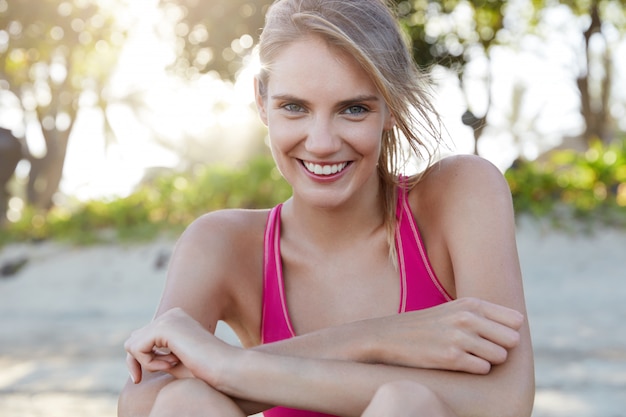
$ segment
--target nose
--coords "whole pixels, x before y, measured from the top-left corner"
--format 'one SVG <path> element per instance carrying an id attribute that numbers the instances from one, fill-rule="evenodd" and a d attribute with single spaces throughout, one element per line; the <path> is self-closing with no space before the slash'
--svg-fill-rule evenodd
<path id="1" fill-rule="evenodd" d="M 320 156 L 329 155 L 339 151 L 341 147 L 341 141 L 331 120 L 327 118 L 317 117 L 311 121 L 311 122 L 305 143 L 305 149 L 313 155 Z"/>

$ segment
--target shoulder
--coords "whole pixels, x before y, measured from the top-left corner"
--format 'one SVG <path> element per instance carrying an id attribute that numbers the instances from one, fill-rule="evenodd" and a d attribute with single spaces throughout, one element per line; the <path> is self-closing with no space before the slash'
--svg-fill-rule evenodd
<path id="1" fill-rule="evenodd" d="M 263 235 L 269 210 L 255 210 L 229 209 L 208 213 L 196 219 L 187 229 L 181 237 L 181 242 L 190 242 L 194 244 L 211 245 L 218 244 L 218 246 L 227 249 L 229 245 L 234 245 L 238 246 Z"/>
<path id="2" fill-rule="evenodd" d="M 195 220 L 182 235 L 178 242 L 174 253 L 173 262 L 181 258 L 185 264 L 192 264 L 196 267 L 203 270 L 210 270 L 213 277 L 231 276 L 235 270 L 248 267 L 253 260 L 257 260 L 262 257 L 264 232 L 267 218 L 268 210 L 239 210 L 233 209 L 212 212 L 204 215 Z"/>
<path id="3" fill-rule="evenodd" d="M 467 210 L 482 211 L 492 204 L 510 204 L 511 194 L 507 183 L 501 171 L 494 165 L 486 159 L 472 155 L 457 155 L 442 159 L 434 164 L 423 174 L 421 179 L 408 195 L 412 207 L 428 211 L 435 210 L 440 213 L 455 212 L 462 210 L 467 214 Z"/>
<path id="4" fill-rule="evenodd" d="M 206 314 L 206 305 L 211 304 L 225 312 L 241 288 L 254 287 L 262 274 L 263 244 L 264 233 L 268 210 L 222 210 L 203 215 L 195 220 L 184 232 L 177 243 L 168 268 L 168 276 L 160 311 L 176 306 L 183 306 L 195 311 L 194 318 Z"/>
<path id="5" fill-rule="evenodd" d="M 454 285 L 454 294 L 458 297 L 471 296 L 523 309 L 522 299 L 516 296 L 512 298 L 503 294 L 518 294 L 518 283 L 521 276 L 517 254 L 515 234 L 515 221 L 511 194 L 507 182 L 497 167 L 482 158 L 471 156 L 455 156 L 438 162 L 426 172 L 421 181 L 410 191 L 409 198 L 412 210 L 424 237 L 427 251 L 439 278 Z"/>
<path id="6" fill-rule="evenodd" d="M 433 164 L 423 175 L 422 182 L 426 187 L 446 185 L 453 186 L 471 186 L 491 189 L 491 187 L 502 188 L 503 185 L 507 188 L 504 177 L 499 169 L 489 161 L 481 157 L 473 155 L 455 155 L 443 159 Z"/>
<path id="7" fill-rule="evenodd" d="M 421 180 L 409 193 L 409 203 L 414 215 L 427 238 L 442 240 L 449 251 L 456 246 L 467 247 L 478 242 L 478 236 L 497 241 L 509 240 L 514 234 L 515 221 L 511 193 L 505 178 L 498 168 L 488 161 L 476 156 L 464 155 L 446 158 L 436 163 L 424 173 Z"/>

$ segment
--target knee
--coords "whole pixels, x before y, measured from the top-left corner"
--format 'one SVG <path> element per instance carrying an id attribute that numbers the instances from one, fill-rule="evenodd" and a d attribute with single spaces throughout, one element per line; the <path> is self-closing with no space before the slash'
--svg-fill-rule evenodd
<path id="1" fill-rule="evenodd" d="M 369 417 L 388 416 L 399 417 L 420 415 L 439 416 L 446 416 L 451 415 L 445 405 L 433 391 L 424 385 L 411 381 L 395 381 L 383 385 L 379 387 L 362 417 Z"/>
<path id="2" fill-rule="evenodd" d="M 389 405 L 394 404 L 400 404 L 408 402 L 413 403 L 428 403 L 435 395 L 430 389 L 423 385 L 412 381 L 394 381 L 380 386 L 375 395 L 374 399 Z"/>
<path id="3" fill-rule="evenodd" d="M 200 416 L 219 416 L 238 417 L 244 415 L 241 410 L 232 399 L 217 391 L 201 380 L 192 378 L 180 379 L 171 382 L 162 388 L 157 396 L 149 417 L 159 417 Z"/>

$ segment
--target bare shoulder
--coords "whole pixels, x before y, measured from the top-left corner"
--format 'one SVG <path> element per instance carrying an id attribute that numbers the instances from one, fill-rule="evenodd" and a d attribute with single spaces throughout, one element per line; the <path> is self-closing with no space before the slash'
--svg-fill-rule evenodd
<path id="1" fill-rule="evenodd" d="M 472 192 L 476 189 L 484 189 L 497 192 L 506 189 L 508 193 L 508 187 L 503 175 L 499 169 L 489 161 L 481 157 L 473 155 L 456 155 L 442 159 L 431 166 L 424 175 L 422 182 L 426 188 L 431 187 L 439 187 L 442 185 L 465 188 L 469 186 Z"/>
<path id="2" fill-rule="evenodd" d="M 195 220 L 182 235 L 176 245 L 168 270 L 168 275 L 159 310 L 159 314 L 174 307 L 180 307 L 209 328 L 213 327 L 217 320 L 239 320 L 249 312 L 240 310 L 244 304 L 243 297 L 250 301 L 251 306 L 260 300 L 262 289 L 262 268 L 264 231 L 268 210 L 221 210 L 204 215 Z"/>
<path id="3" fill-rule="evenodd" d="M 257 252 L 263 251 L 262 241 L 267 211 L 239 210 L 220 210 L 203 215 L 190 224 L 177 242 L 170 268 L 175 267 L 182 262 L 184 266 L 191 265 L 198 269 L 206 271 L 210 269 L 211 275 L 215 278 L 223 276 L 222 272 L 234 269 L 241 266 L 242 257 L 251 258 Z"/>
<path id="4" fill-rule="evenodd" d="M 268 210 L 255 210 L 229 209 L 208 213 L 195 220 L 182 235 L 179 244 L 190 244 L 195 247 L 210 248 L 215 251 L 230 252 L 238 247 L 243 247 L 263 236 Z"/>
<path id="5" fill-rule="evenodd" d="M 182 235 L 177 245 L 172 262 L 174 263 L 182 256 L 185 265 L 194 265 L 199 271 L 204 271 L 214 280 L 228 280 L 233 276 L 250 276 L 262 258 L 264 233 L 268 210 L 240 210 L 232 209 L 212 212 L 204 215 L 195 220 Z"/>
<path id="6" fill-rule="evenodd" d="M 472 209 L 482 211 L 492 204 L 509 204 L 511 200 L 510 190 L 504 176 L 498 168 L 486 159 L 472 155 L 455 155 L 441 160 L 431 166 L 424 174 L 421 180 L 410 193 L 410 199 L 412 207 L 427 210 L 436 209 L 440 214 L 442 209 L 446 212 Z"/>

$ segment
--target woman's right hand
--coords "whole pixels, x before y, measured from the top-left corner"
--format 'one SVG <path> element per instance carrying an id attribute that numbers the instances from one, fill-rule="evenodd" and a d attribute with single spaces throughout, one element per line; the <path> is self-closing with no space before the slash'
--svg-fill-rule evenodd
<path id="1" fill-rule="evenodd" d="M 520 340 L 519 330 L 524 322 L 524 316 L 515 310 L 475 298 L 462 298 L 441 305 L 426 309 L 360 322 L 356 325 L 363 326 L 363 345 L 367 351 L 368 362 L 428 369 L 459 371 L 475 374 L 488 374 L 493 365 L 501 364 L 506 361 L 509 350 L 518 345 Z"/>
<path id="2" fill-rule="evenodd" d="M 228 363 L 233 361 L 225 359 L 240 349 L 233 347 L 220 340 L 180 308 L 174 308 L 167 311 L 142 328 L 133 332 L 131 336 L 125 343 L 125 349 L 127 353 L 127 364 L 131 378 L 136 383 L 140 383 L 142 376 L 142 371 L 156 372 L 157 371 L 166 372 L 177 378 L 197 377 L 211 384 L 213 379 L 218 372 L 219 365 Z"/>

